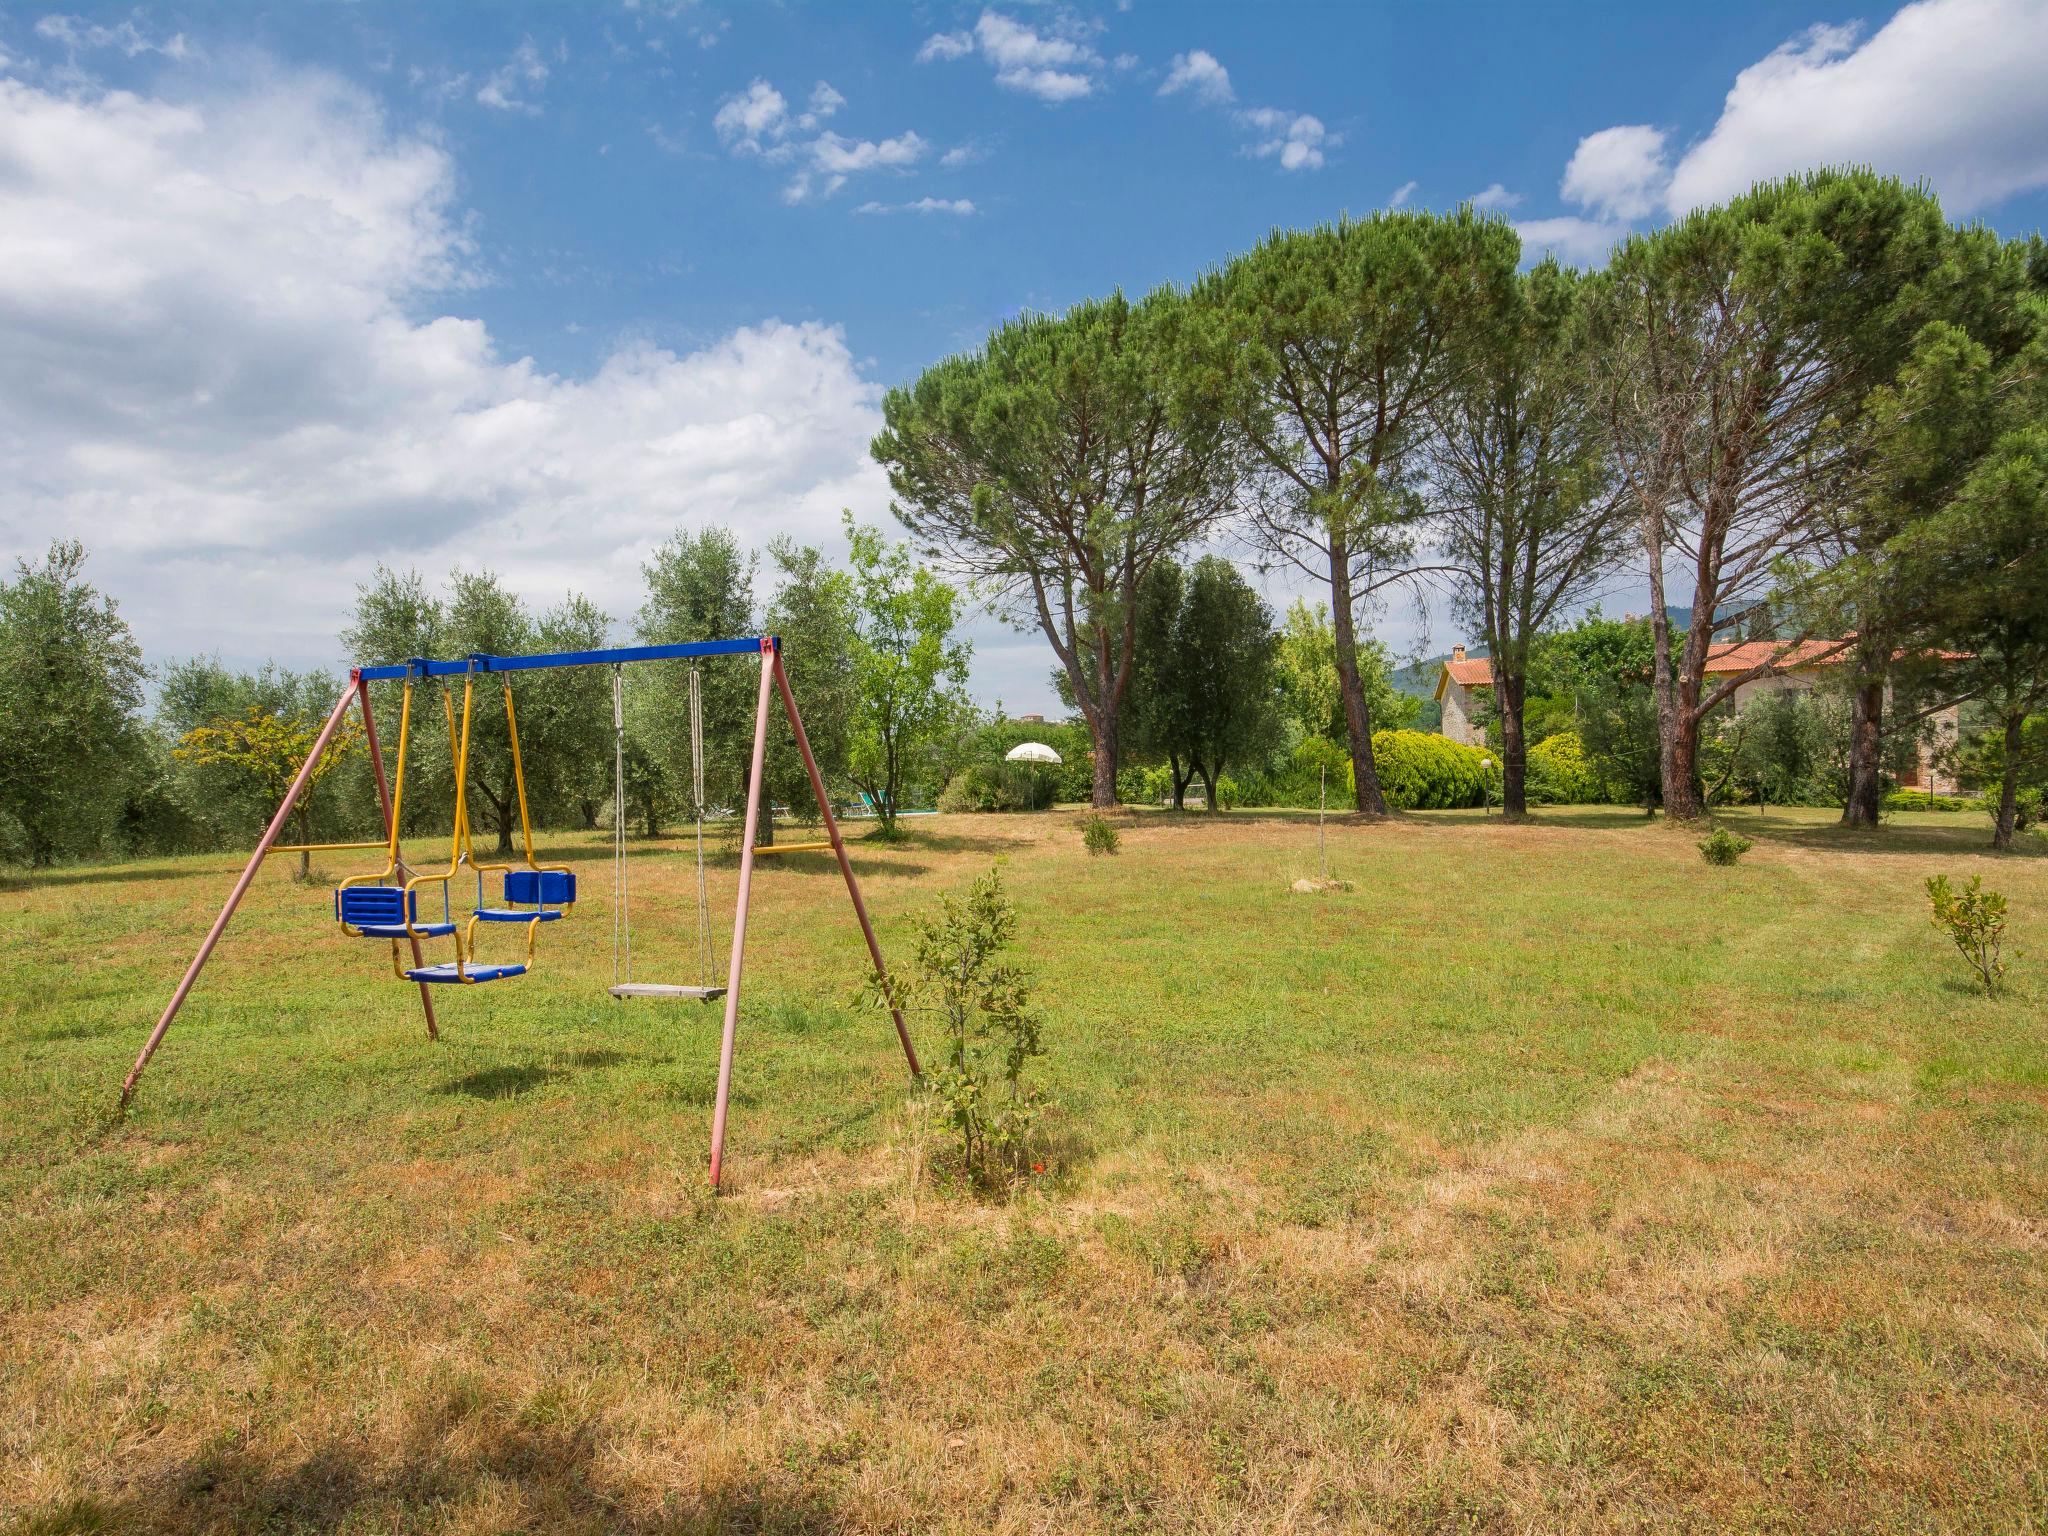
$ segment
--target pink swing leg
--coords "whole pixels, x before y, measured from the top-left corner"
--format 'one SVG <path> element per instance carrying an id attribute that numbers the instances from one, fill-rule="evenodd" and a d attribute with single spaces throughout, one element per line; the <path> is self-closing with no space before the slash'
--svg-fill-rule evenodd
<path id="1" fill-rule="evenodd" d="M 719 1068 L 713 1121 L 709 1177 L 714 1191 L 720 1184 L 747 921 L 755 853 L 754 842 L 762 794 L 771 674 L 774 660 L 774 640 L 764 637 L 738 885 L 734 930 L 730 955 Z"/>
<path id="2" fill-rule="evenodd" d="M 807 738 L 778 650 L 774 660 L 774 675 L 821 814 L 880 983 L 888 1000 L 896 1032 L 912 1076 L 921 1077 L 921 1068 L 902 1013 L 891 990 L 880 948 L 820 773 Z"/>
<path id="3" fill-rule="evenodd" d="M 353 674 L 229 896 L 124 1081 L 119 1104 L 124 1108 L 129 1104 L 138 1081 L 219 940 L 324 753 L 355 695 L 360 680 Z"/>

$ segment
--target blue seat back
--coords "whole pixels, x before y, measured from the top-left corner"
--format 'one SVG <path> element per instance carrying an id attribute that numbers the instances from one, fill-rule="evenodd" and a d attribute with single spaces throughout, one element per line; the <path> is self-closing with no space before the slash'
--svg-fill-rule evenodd
<path id="1" fill-rule="evenodd" d="M 417 893 L 409 893 L 400 886 L 361 885 L 336 889 L 335 910 L 340 921 L 356 927 L 404 924 L 410 918 L 417 921 Z"/>
<path id="2" fill-rule="evenodd" d="M 506 904 L 568 906 L 576 901 L 576 883 L 574 874 L 560 871 L 514 870 L 505 874 L 503 896 Z"/>

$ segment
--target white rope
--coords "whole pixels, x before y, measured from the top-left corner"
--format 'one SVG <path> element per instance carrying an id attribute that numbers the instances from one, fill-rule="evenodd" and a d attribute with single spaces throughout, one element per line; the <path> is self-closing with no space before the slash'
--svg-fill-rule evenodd
<path id="1" fill-rule="evenodd" d="M 697 912 L 700 959 L 700 985 L 711 985 L 711 942 L 703 831 L 705 800 L 704 750 L 699 669 L 694 664 L 689 671 L 689 702 L 692 750 L 692 783 L 696 838 L 698 902 Z"/>
<path id="2" fill-rule="evenodd" d="M 623 666 L 614 664 L 613 699 L 615 747 L 613 930 L 613 983 L 630 982 L 632 977 L 630 910 L 628 898 L 628 869 L 625 849 L 627 806 L 623 762 L 624 728 L 623 695 Z M 622 949 L 624 958 L 623 977 L 621 973 Z"/>

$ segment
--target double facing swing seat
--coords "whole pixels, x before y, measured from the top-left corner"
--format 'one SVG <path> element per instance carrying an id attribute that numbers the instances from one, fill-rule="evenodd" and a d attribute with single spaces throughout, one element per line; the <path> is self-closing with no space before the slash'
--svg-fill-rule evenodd
<path id="1" fill-rule="evenodd" d="M 457 925 L 453 920 L 419 923 L 417 893 L 397 885 L 359 885 L 339 887 L 334 893 L 335 917 L 351 936 L 394 940 L 412 937 L 442 937 L 455 933 Z"/>
<path id="2" fill-rule="evenodd" d="M 576 879 L 572 872 L 544 869 L 505 870 L 501 899 L 503 906 L 474 908 L 469 926 L 472 931 L 478 922 L 527 924 L 529 932 L 529 961 L 485 964 L 472 961 L 442 963 L 403 970 L 405 979 L 426 984 L 477 984 L 524 975 L 530 968 L 532 931 L 540 924 L 562 919 L 576 900 Z M 473 955 L 474 942 L 466 940 L 463 948 Z"/>
<path id="3" fill-rule="evenodd" d="M 576 902 L 576 878 L 569 870 L 536 866 L 510 681 L 505 681 L 505 712 L 524 843 L 525 869 L 478 864 L 471 847 L 465 791 L 474 690 L 474 672 L 465 682 L 459 734 L 451 697 L 444 692 L 456 789 L 449 868 L 443 873 L 413 876 L 402 885 L 391 882 L 405 872 L 399 858 L 397 809 L 403 797 L 413 694 L 413 676 L 406 677 L 386 868 L 379 875 L 345 880 L 334 894 L 334 914 L 343 931 L 352 936 L 390 940 L 394 974 L 418 984 L 472 985 L 522 976 L 532 969 L 538 926 L 564 918 Z M 482 923 L 522 923 L 528 932 L 525 961 L 487 964 L 474 961 L 476 927 Z M 452 962 L 404 968 L 399 955 L 399 940 L 453 937 L 456 958 Z M 449 885 L 465 866 L 477 876 L 477 897 L 466 924 L 458 922 L 449 902 Z M 419 922 L 417 885 L 440 884 L 444 896 L 440 921 Z M 487 906 L 482 885 L 487 869 L 504 875 L 498 904 Z"/>

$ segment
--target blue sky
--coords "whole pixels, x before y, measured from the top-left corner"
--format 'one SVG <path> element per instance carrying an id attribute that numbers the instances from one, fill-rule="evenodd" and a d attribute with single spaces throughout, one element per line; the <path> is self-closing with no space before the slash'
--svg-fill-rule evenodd
<path id="1" fill-rule="evenodd" d="M 33 554 L 56 533 L 81 537 L 154 656 L 214 649 L 233 661 L 329 662 L 350 587 L 373 563 L 490 565 L 543 604 L 573 585 L 629 616 L 638 562 L 675 525 L 730 521 L 757 545 L 783 531 L 836 547 L 837 507 L 884 517 L 887 491 L 863 456 L 878 393 L 1020 310 L 1186 278 L 1280 226 L 1400 203 L 1444 208 L 1474 198 L 1518 221 L 1530 246 L 1595 261 L 1613 237 L 1778 171 L 1850 158 L 1931 182 L 1952 208 L 2013 234 L 2041 228 L 2048 201 L 2048 9 L 2038 0 L 1933 0 L 1911 7 L 1552 5 L 727 6 L 700 4 L 0 9 L 0 475 L 0 554 Z M 1044 645 L 977 621 L 976 692 L 1022 710 L 1051 704 Z M 1404 607 L 1379 621 L 1399 646 L 1453 639 L 1439 603 L 1433 625 Z"/>

